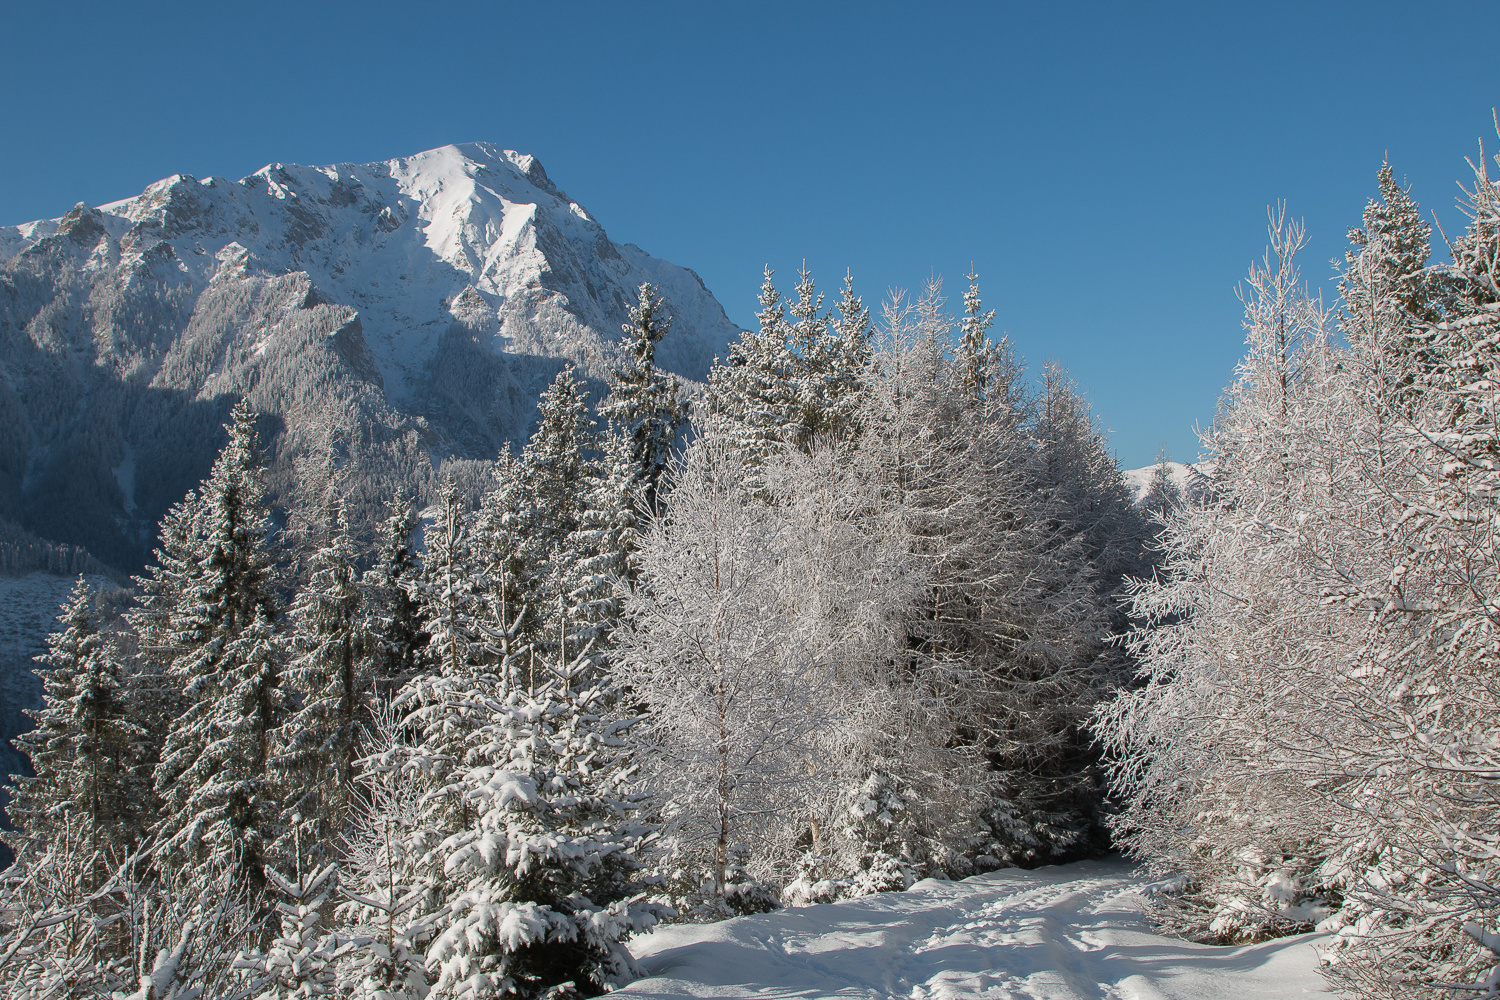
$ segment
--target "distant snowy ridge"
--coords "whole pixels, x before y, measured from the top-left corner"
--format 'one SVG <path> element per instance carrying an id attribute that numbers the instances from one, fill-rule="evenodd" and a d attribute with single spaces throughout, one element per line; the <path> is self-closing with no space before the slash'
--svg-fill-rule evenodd
<path id="1" fill-rule="evenodd" d="M 238 181 L 174 174 L 131 198 L 94 208 L 82 203 L 60 218 L 0 228 L 0 515 L 49 540 L 79 544 L 123 569 L 140 565 L 158 517 L 205 473 L 222 438 L 218 429 L 233 399 L 244 395 L 265 418 L 272 493 L 285 509 L 331 468 L 352 479 L 349 496 L 366 509 L 403 484 L 417 488 L 448 458 L 487 459 L 526 436 L 540 391 L 565 362 L 575 362 L 597 387 L 608 369 L 637 287 L 648 280 L 664 293 L 675 321 L 656 361 L 681 375 L 700 380 L 738 331 L 694 272 L 610 239 L 591 214 L 554 184 L 536 158 L 486 143 L 467 143 L 377 163 L 314 167 L 274 163 Z"/>
<path id="2" fill-rule="evenodd" d="M 699 378 L 737 331 L 694 271 L 651 257 L 633 244 L 614 244 L 588 212 L 551 182 L 537 158 L 486 143 L 465 143 L 379 163 L 315 167 L 273 163 L 238 181 L 177 174 L 152 184 L 141 195 L 91 209 L 81 204 L 61 218 L 0 229 L 0 260 L 23 254 L 50 238 L 65 237 L 90 252 L 78 262 L 83 271 L 136 266 L 153 254 L 167 259 L 198 285 L 250 274 L 304 272 L 326 300 L 358 308 L 363 333 L 392 401 L 414 396 L 441 337 L 456 317 L 481 318 L 496 351 L 570 357 L 597 376 L 637 285 L 647 280 L 661 288 L 674 307 L 674 334 L 662 347 L 658 362 L 677 373 Z"/>
<path id="3" fill-rule="evenodd" d="M 1169 460 L 1166 464 L 1168 472 L 1168 482 L 1177 492 L 1179 496 L 1190 496 L 1207 484 L 1214 474 L 1214 466 L 1204 463 L 1186 464 Z M 1137 505 L 1143 502 L 1154 480 L 1158 466 L 1154 464 L 1146 467 L 1123 471 L 1122 476 Z"/>

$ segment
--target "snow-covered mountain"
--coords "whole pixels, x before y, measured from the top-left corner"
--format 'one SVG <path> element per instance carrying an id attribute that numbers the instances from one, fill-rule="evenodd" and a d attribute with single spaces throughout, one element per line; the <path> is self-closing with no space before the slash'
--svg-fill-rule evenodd
<path id="1" fill-rule="evenodd" d="M 139 561 L 158 516 L 203 474 L 222 439 L 217 428 L 233 399 L 244 393 L 262 414 L 273 455 L 271 486 L 285 507 L 321 468 L 352 469 L 356 499 L 372 500 L 449 458 L 488 458 L 527 433 L 537 394 L 567 360 L 596 380 L 605 373 L 637 285 L 649 280 L 664 292 L 676 322 L 657 359 L 678 374 L 699 379 L 738 331 L 695 273 L 610 239 L 590 214 L 555 185 L 534 157 L 474 142 L 380 163 L 316 167 L 274 163 L 238 181 L 173 175 L 129 199 L 94 208 L 82 203 L 61 218 L 0 229 L 0 514 L 47 538 L 81 544 L 121 566 Z"/>
<path id="2" fill-rule="evenodd" d="M 1166 464 L 1166 483 L 1179 497 L 1190 498 L 1198 496 L 1211 480 L 1215 470 L 1213 466 L 1205 463 L 1185 464 L 1168 460 Z M 1157 474 L 1158 465 L 1153 464 L 1142 468 L 1122 471 L 1122 477 L 1138 506 L 1145 501 Z"/>

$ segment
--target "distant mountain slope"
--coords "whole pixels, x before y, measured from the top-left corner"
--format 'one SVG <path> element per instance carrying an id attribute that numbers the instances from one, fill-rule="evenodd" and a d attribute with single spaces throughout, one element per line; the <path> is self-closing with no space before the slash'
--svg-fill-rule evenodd
<path id="1" fill-rule="evenodd" d="M 270 486 L 282 509 L 303 510 L 335 468 L 346 478 L 345 493 L 367 513 L 394 489 L 426 482 L 434 463 L 451 458 L 489 458 L 527 432 L 538 393 L 567 360 L 597 379 L 606 371 L 637 285 L 649 280 L 664 291 L 676 321 L 657 359 L 680 374 L 699 379 L 738 331 L 694 272 L 612 241 L 589 213 L 560 190 L 533 157 L 475 142 L 375 164 L 316 167 L 273 164 L 239 181 L 175 175 L 133 198 L 95 208 L 81 204 L 61 218 L 0 229 L 0 513 L 46 539 L 80 545 L 123 569 L 144 561 L 158 517 L 204 474 L 222 440 L 218 425 L 241 393 L 264 415 L 262 433 L 272 450 Z"/>
<path id="2" fill-rule="evenodd" d="M 1168 482 L 1181 498 L 1198 498 L 1207 487 L 1214 473 L 1214 467 L 1202 463 L 1189 464 L 1167 461 Z M 1123 471 L 1122 476 L 1137 505 L 1141 504 L 1150 489 L 1157 469 L 1156 464 L 1141 468 Z"/>

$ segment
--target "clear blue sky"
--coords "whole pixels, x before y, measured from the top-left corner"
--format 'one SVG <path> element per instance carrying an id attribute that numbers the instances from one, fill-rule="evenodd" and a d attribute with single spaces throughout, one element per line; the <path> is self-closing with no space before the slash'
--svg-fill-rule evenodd
<path id="1" fill-rule="evenodd" d="M 999 322 L 1032 365 L 1058 358 L 1088 391 L 1125 467 L 1146 465 L 1163 445 L 1179 460 L 1196 455 L 1195 421 L 1207 422 L 1241 351 L 1236 283 L 1263 247 L 1265 204 L 1283 197 L 1313 230 L 1304 273 L 1325 283 L 1387 154 L 1451 233 L 1462 228 L 1453 197 L 1482 136 L 1496 149 L 1490 110 L 1500 102 L 1500 3 L 1291 3 L 593 3 L 82 3 L 0 3 L 0 223 L 17 223 L 131 195 L 169 173 L 239 177 L 271 161 L 321 163 L 385 159 L 456 141 L 488 140 L 538 155 L 554 179 L 620 239 L 697 270 L 739 324 L 751 324 L 763 264 L 787 281 L 803 258 L 830 291 L 848 267 L 869 301 L 941 273 L 956 301 L 971 260 Z"/>

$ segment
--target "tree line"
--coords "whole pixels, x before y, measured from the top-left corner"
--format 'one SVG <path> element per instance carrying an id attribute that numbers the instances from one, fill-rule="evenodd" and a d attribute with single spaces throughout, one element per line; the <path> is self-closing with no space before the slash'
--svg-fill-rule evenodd
<path id="1" fill-rule="evenodd" d="M 596 995 L 639 972 L 624 942 L 662 919 L 705 919 L 909 887 L 915 880 L 1085 857 L 1107 845 L 1104 773 L 1089 714 L 1132 675 L 1121 589 L 1149 569 L 1151 528 L 1137 511 L 1083 397 L 1055 365 L 1033 386 L 971 281 L 954 318 L 936 281 L 915 299 L 895 293 L 874 319 L 847 277 L 831 309 L 805 269 L 785 299 L 766 271 L 757 331 L 746 331 L 697 390 L 654 365 L 671 307 L 643 285 L 605 396 L 592 406 L 579 375 L 565 368 L 541 397 L 536 426 L 518 455 L 502 454 L 479 492 L 453 477 L 426 511 L 394 499 L 374 545 L 351 531 L 332 455 L 320 523 L 288 539 L 267 507 L 254 413 L 242 402 L 212 473 L 161 520 L 156 556 L 123 620 L 105 617 L 80 581 L 43 656 L 45 700 L 23 742 L 37 775 L 18 779 L 11 810 L 18 861 L 0 882 L 0 971 L 5 996 L 150 998 L 355 996 L 372 998 Z"/>

